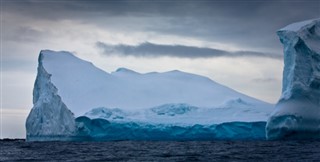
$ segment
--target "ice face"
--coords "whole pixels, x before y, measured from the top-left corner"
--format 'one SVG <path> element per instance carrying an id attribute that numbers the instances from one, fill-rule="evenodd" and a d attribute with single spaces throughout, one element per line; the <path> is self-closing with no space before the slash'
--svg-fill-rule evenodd
<path id="1" fill-rule="evenodd" d="M 57 52 L 46 50 L 40 52 L 37 78 L 34 87 L 34 106 L 28 117 L 26 124 L 28 141 L 49 140 L 79 140 L 88 139 L 111 140 L 116 138 L 124 128 L 128 129 L 127 133 L 134 135 L 130 139 L 143 137 L 143 132 L 147 132 L 149 127 L 151 131 L 170 136 L 170 140 L 181 136 L 175 136 L 180 130 L 191 133 L 182 137 L 188 140 L 193 135 L 194 139 L 213 135 L 210 139 L 227 137 L 232 138 L 245 133 L 244 137 L 261 137 L 261 131 L 264 127 L 266 119 L 271 110 L 272 105 L 242 94 L 202 76 L 183 72 L 177 70 L 161 73 L 148 73 L 144 74 L 135 72 L 129 69 L 121 68 L 114 72 L 108 73 L 99 69 L 89 62 L 80 59 L 68 52 Z M 157 139 L 157 133 L 149 133 L 145 139 Z M 224 132 L 229 132 L 228 136 L 223 136 Z M 137 129 L 141 133 L 134 134 Z M 159 139 L 165 139 L 162 135 Z M 255 130 L 260 133 L 255 134 Z M 255 124 L 260 122 L 264 124 Z"/>
<path id="2" fill-rule="evenodd" d="M 277 33 L 284 47 L 284 63 L 282 95 L 278 103 L 274 112 L 268 121 L 266 129 L 268 139 L 281 139 L 320 138 L 320 19 L 316 20 L 306 21 L 288 26 L 278 31 Z"/>
<path id="3" fill-rule="evenodd" d="M 138 123 L 132 122 L 120 123 L 122 122 L 111 122 L 107 120 L 99 118 L 95 119 L 91 119 L 82 115 L 81 117 L 76 118 L 78 131 L 78 135 L 84 140 L 102 141 L 117 140 L 265 140 L 265 126 L 266 122 L 231 122 L 218 124 L 204 125 L 197 124 L 189 126 L 184 126 L 168 124 L 167 125 L 163 124 Z"/>
<path id="4" fill-rule="evenodd" d="M 48 137 L 59 137 L 59 140 L 68 140 L 69 137 L 74 135 L 75 131 L 75 119 L 73 114 L 67 107 L 63 102 L 60 96 L 59 96 L 57 88 L 52 84 L 51 79 L 51 75 L 47 73 L 42 64 L 42 55 L 40 55 L 39 58 L 38 74 L 35 83 L 33 94 L 33 102 L 34 106 L 31 111 L 27 119 L 26 124 L 27 137 L 25 138 L 29 141 L 38 141 L 44 140 Z"/>

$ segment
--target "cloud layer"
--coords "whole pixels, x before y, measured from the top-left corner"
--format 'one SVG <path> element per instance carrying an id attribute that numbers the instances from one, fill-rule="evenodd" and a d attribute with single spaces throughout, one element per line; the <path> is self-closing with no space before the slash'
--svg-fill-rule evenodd
<path id="1" fill-rule="evenodd" d="M 132 56 L 139 57 L 163 57 L 163 56 L 183 58 L 202 58 L 225 57 L 237 57 L 246 56 L 265 57 L 279 59 L 283 57 L 279 54 L 265 53 L 253 51 L 236 51 L 234 52 L 223 50 L 211 48 L 199 47 L 194 46 L 176 45 L 169 45 L 157 44 L 146 42 L 136 45 L 137 46 L 123 44 L 113 45 L 108 44 L 98 41 L 95 45 L 100 49 L 101 49 L 103 54 L 108 55 Z"/>
<path id="2" fill-rule="evenodd" d="M 136 31 L 143 32 L 152 32 L 156 34 L 167 35 L 172 35 L 197 39 L 205 41 L 216 42 L 227 44 L 232 44 L 249 49 L 269 51 L 275 52 L 282 50 L 275 32 L 280 28 L 290 23 L 303 20 L 317 18 L 320 14 L 320 1 L 314 0 L 304 0 L 280 1 L 272 0 L 268 1 L 258 0 L 240 1 L 229 0 L 219 1 L 160 1 L 153 1 L 137 0 L 133 1 L 123 0 L 116 1 L 86 0 L 74 0 L 70 1 L 60 0 L 55 1 L 49 0 L 38 1 L 30 0 L 21 1 L 19 0 L 13 0 L 3 2 L 3 9 L 5 14 L 12 13 L 15 15 L 23 16 L 23 20 L 31 22 L 35 20 L 55 21 L 68 20 L 80 22 L 86 24 L 94 24 L 106 30 L 131 33 Z M 16 20 L 18 25 L 20 20 Z"/>

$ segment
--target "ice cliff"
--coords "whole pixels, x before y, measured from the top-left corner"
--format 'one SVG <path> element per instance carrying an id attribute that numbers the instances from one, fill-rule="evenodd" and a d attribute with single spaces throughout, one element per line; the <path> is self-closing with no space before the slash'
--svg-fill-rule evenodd
<path id="1" fill-rule="evenodd" d="M 51 81 L 51 74 L 47 73 L 43 65 L 42 59 L 43 55 L 40 53 L 39 59 L 38 74 L 35 82 L 33 94 L 33 102 L 34 106 L 31 111 L 26 121 L 27 135 L 27 140 L 45 140 L 48 138 L 55 138 L 60 139 L 67 138 L 75 133 L 75 119 L 73 114 L 62 101 L 58 93 L 58 90 L 55 86 Z"/>
<path id="2" fill-rule="evenodd" d="M 295 23 L 287 26 L 279 30 L 277 33 L 280 38 L 280 40 L 284 47 L 284 63 L 282 95 L 277 104 L 275 110 L 272 115 L 268 120 L 266 130 L 268 139 L 303 139 L 320 138 L 320 19 L 306 21 Z"/>
<path id="3" fill-rule="evenodd" d="M 123 140 L 127 139 L 136 140 L 179 140 L 228 139 L 265 139 L 265 126 L 267 118 L 272 109 L 272 105 L 242 94 L 202 76 L 183 72 L 177 70 L 160 73 L 155 72 L 142 74 L 125 68 L 120 68 L 114 72 L 108 73 L 99 69 L 89 62 L 80 59 L 68 52 L 58 52 L 47 50 L 42 50 L 39 56 L 38 72 L 34 87 L 33 98 L 34 105 L 26 121 L 27 141 L 52 140 Z"/>

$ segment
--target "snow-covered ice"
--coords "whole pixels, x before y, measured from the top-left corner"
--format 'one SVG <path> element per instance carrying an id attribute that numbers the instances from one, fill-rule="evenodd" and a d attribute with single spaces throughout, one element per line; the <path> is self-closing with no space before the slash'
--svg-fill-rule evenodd
<path id="1" fill-rule="evenodd" d="M 268 139 L 297 139 L 304 138 L 302 139 L 319 138 L 320 136 L 320 19 L 315 19 L 313 20 L 305 21 L 292 24 L 278 31 L 277 33 L 284 47 L 284 63 L 282 95 L 276 106 L 276 109 L 268 120 L 266 130 Z"/>
<path id="2" fill-rule="evenodd" d="M 96 67 L 91 63 L 80 59 L 68 52 L 63 51 L 59 52 L 43 50 L 39 56 L 38 72 L 34 88 L 34 106 L 28 117 L 26 125 L 27 131 L 27 140 L 73 140 L 81 138 L 88 139 L 110 140 L 125 139 L 155 139 L 184 139 L 219 138 L 264 138 L 264 126 L 269 114 L 272 110 L 272 105 L 245 95 L 213 81 L 209 78 L 176 70 L 162 73 L 153 72 L 142 74 L 126 68 L 119 68 L 114 72 L 108 73 Z"/>

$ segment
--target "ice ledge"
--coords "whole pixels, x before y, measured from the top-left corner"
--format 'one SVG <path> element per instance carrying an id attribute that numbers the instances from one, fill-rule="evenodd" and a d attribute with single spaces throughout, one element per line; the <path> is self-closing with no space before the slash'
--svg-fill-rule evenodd
<path id="1" fill-rule="evenodd" d="M 229 122 L 218 124 L 205 125 L 197 124 L 189 126 L 182 126 L 167 124 L 151 124 L 147 123 L 125 122 L 111 122 L 107 120 L 103 119 L 91 119 L 82 115 L 81 117 L 76 118 L 79 138 L 80 137 L 87 140 L 94 141 L 101 141 L 124 140 L 265 140 L 265 126 L 266 122 Z"/>

